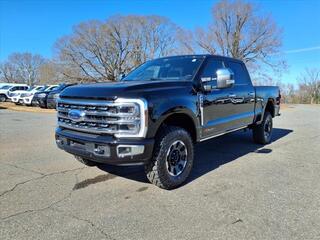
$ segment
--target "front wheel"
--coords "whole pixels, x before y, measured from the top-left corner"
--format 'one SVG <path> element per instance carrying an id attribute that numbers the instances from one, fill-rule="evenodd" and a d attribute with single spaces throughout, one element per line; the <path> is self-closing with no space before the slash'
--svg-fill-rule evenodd
<path id="1" fill-rule="evenodd" d="M 0 102 L 5 102 L 6 100 L 6 96 L 2 95 L 0 95 Z"/>
<path id="2" fill-rule="evenodd" d="M 264 117 L 262 123 L 258 125 L 253 128 L 253 138 L 256 143 L 261 144 L 267 144 L 271 142 L 271 141 L 273 126 L 272 116 L 270 112 L 265 112 Z"/>
<path id="3" fill-rule="evenodd" d="M 154 152 L 153 157 L 149 163 L 145 167 L 146 175 L 150 182 L 161 188 L 168 189 L 173 189 L 179 186 L 186 180 L 190 173 L 193 165 L 194 151 L 193 147 L 193 143 L 190 135 L 187 131 L 182 128 L 172 126 L 168 126 L 161 129 L 159 134 L 156 138 L 155 148 Z"/>

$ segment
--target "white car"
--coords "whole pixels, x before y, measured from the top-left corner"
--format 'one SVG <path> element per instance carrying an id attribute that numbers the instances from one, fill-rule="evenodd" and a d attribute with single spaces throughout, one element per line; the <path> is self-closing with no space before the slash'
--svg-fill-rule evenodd
<path id="1" fill-rule="evenodd" d="M 49 86 L 37 86 L 31 89 L 30 89 L 24 93 L 23 92 L 20 96 L 20 100 L 19 98 L 18 103 L 26 105 L 32 105 L 32 101 L 35 93 L 37 92 L 50 90 L 54 89 L 57 85 L 53 85 Z"/>
<path id="2" fill-rule="evenodd" d="M 17 97 L 21 94 L 19 93 L 29 89 L 29 86 L 25 84 L 7 84 L 9 85 L 5 85 L 0 88 L 0 102 L 3 102 L 9 99 L 12 101 L 12 99 L 17 100 Z"/>

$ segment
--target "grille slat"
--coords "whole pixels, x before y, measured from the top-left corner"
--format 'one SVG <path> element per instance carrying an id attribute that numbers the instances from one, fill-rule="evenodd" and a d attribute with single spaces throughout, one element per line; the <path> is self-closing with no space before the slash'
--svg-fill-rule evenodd
<path id="1" fill-rule="evenodd" d="M 57 103 L 58 121 L 58 125 L 61 127 L 87 132 L 100 133 L 112 134 L 125 133 L 132 133 L 132 131 L 137 130 L 138 131 L 140 127 L 140 121 L 139 110 L 133 114 L 127 113 L 117 113 L 117 107 L 123 105 L 110 102 L 105 102 L 100 101 L 95 102 L 87 101 L 71 101 L 63 99 L 61 100 L 59 99 Z M 68 115 L 70 110 L 80 110 L 85 115 L 78 120 L 76 120 Z M 128 106 L 132 106 L 132 102 L 131 104 L 127 104 Z"/>

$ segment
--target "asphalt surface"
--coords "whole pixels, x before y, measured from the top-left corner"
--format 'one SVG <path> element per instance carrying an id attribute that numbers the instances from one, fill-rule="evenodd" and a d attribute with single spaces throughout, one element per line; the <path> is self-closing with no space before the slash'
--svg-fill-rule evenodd
<path id="1" fill-rule="evenodd" d="M 113 167 L 107 166 L 88 168 L 80 164 L 70 155 L 56 148 L 54 141 L 55 114 L 29 113 L 0 110 L 0 239 L 188 239 L 320 239 L 320 106 L 295 106 L 282 110 L 282 116 L 275 119 L 274 124 L 273 143 L 263 146 L 252 143 L 250 132 L 239 132 L 220 137 L 197 145 L 194 170 L 187 183 L 178 189 L 170 191 L 162 190 L 148 183 L 141 167 Z"/>

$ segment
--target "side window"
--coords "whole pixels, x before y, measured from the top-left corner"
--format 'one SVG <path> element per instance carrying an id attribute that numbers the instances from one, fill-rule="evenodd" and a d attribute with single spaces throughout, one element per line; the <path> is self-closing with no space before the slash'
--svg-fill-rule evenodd
<path id="1" fill-rule="evenodd" d="M 209 82 L 212 78 L 216 78 L 216 71 L 221 68 L 223 68 L 223 62 L 221 60 L 213 59 L 208 59 L 208 60 L 200 76 L 201 79 L 204 78 L 208 79 Z"/>
<path id="2" fill-rule="evenodd" d="M 233 62 L 231 61 L 229 62 L 228 63 L 228 67 L 234 72 L 235 84 L 238 85 L 246 85 L 250 84 L 250 78 L 246 70 L 243 65 L 237 62 Z"/>
<path id="3" fill-rule="evenodd" d="M 16 91 L 18 87 L 14 87 L 9 90 L 11 91 Z"/>

